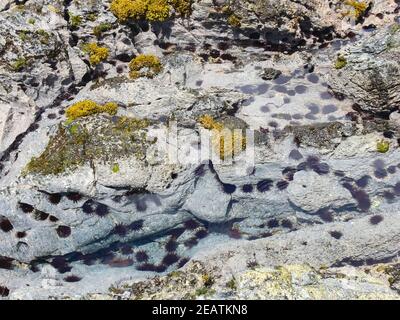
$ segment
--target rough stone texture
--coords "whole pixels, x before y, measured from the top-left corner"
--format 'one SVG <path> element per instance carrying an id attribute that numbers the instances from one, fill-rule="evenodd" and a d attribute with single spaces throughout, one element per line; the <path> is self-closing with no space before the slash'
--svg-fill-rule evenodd
<path id="1" fill-rule="evenodd" d="M 370 37 L 362 40 L 358 43 L 343 50 L 343 55 L 347 62 L 346 66 L 342 69 L 332 71 L 330 75 L 329 83 L 333 90 L 352 98 L 357 104 L 361 110 L 373 113 L 387 113 L 398 109 L 400 105 L 400 67 L 399 63 L 400 59 L 400 30 L 397 24 L 393 24 Z"/>
<path id="2" fill-rule="evenodd" d="M 352 8 L 340 1 L 255 1 L 196 1 L 191 18 L 182 19 L 172 14 L 171 19 L 162 23 L 135 22 L 119 23 L 109 9 L 109 1 L 73 1 L 39 0 L 18 4 L 14 1 L 0 1 L 0 156 L 0 286 L 8 286 L 10 299 L 87 298 L 116 298 L 137 298 L 195 297 L 202 295 L 227 299 L 244 298 L 397 298 L 398 221 L 400 182 L 398 176 L 400 166 L 398 108 L 398 30 L 396 6 L 392 1 L 367 1 L 368 9 L 355 20 Z M 204 116 L 211 118 L 214 127 L 251 131 L 255 138 L 253 150 L 251 136 L 240 142 L 249 147 L 221 164 L 218 146 L 212 146 L 210 154 L 199 154 L 199 137 L 204 134 L 212 141 L 210 131 L 205 129 Z M 128 65 L 132 58 L 142 53 L 158 55 L 164 68 L 154 79 L 130 79 Z M 119 105 L 116 115 L 98 114 L 67 122 L 65 111 L 70 105 L 88 99 L 102 105 L 112 101 Z M 109 49 L 109 57 L 96 66 L 91 65 L 83 45 L 94 42 Z M 365 265 L 391 262 L 380 267 L 393 278 L 382 282 L 366 272 Z M 195 260 L 182 269 L 183 274 L 196 282 L 196 286 L 182 288 L 170 278 L 191 259 Z M 348 62 L 343 69 L 335 70 L 333 66 L 341 49 Z M 233 273 L 238 283 L 235 292 L 225 289 Z M 165 280 L 145 280 L 157 273 L 171 273 Z M 389 145 L 387 153 L 378 153 L 377 144 L 383 141 Z M 234 12 L 241 24 L 233 27 L 228 22 Z M 156 281 L 163 281 L 167 289 L 154 291 Z M 204 272 L 219 280 L 212 284 L 202 277 Z M 100 35 L 93 32 L 101 23 L 107 26 Z M 346 290 L 344 279 L 355 286 Z M 177 153 L 168 153 L 170 146 L 176 146 Z M 132 282 L 142 281 L 139 289 Z M 378 29 L 371 33 L 371 23 Z"/>

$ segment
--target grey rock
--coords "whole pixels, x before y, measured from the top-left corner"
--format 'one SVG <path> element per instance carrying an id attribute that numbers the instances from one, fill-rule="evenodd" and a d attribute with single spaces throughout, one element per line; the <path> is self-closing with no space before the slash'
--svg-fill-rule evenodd
<path id="1" fill-rule="evenodd" d="M 357 104 L 361 110 L 373 113 L 388 112 L 396 110 L 400 106 L 399 87 L 400 87 L 399 78 L 400 67 L 398 62 L 400 55 L 400 34 L 398 26 L 395 24 L 390 27 L 380 30 L 365 39 L 360 40 L 355 46 L 350 46 L 343 51 L 343 55 L 347 62 L 343 69 L 336 70 L 332 70 L 329 77 L 329 83 L 333 90 L 352 98 Z"/>

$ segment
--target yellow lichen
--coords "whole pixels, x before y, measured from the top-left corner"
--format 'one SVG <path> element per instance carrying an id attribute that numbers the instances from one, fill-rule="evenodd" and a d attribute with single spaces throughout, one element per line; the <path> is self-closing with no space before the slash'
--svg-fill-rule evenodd
<path id="1" fill-rule="evenodd" d="M 169 18 L 171 8 L 167 0 L 112 0 L 110 7 L 111 12 L 121 21 L 123 22 L 129 19 L 138 20 L 145 19 L 152 22 L 155 21 L 164 21 Z"/>
<path id="2" fill-rule="evenodd" d="M 136 79 L 140 77 L 145 77 L 152 78 L 156 75 L 162 71 L 162 65 L 160 61 L 157 56 L 151 55 L 146 55 L 142 54 L 131 60 L 129 64 L 130 73 L 129 74 L 131 78 Z"/>
<path id="3" fill-rule="evenodd" d="M 382 140 L 377 142 L 377 152 L 381 153 L 385 153 L 389 151 L 390 147 L 390 143 L 388 141 Z"/>
<path id="4" fill-rule="evenodd" d="M 343 56 L 338 56 L 336 60 L 334 65 L 335 69 L 340 69 L 344 68 L 347 64 L 347 59 Z"/>
<path id="5" fill-rule="evenodd" d="M 170 6 L 169 6 L 167 1 L 165 0 L 149 0 L 146 15 L 146 20 L 151 21 L 164 21 L 169 18 L 170 12 Z"/>
<path id="6" fill-rule="evenodd" d="M 246 148 L 246 137 L 243 135 L 242 130 L 233 130 L 226 128 L 223 124 L 219 122 L 214 120 L 210 115 L 204 115 L 199 118 L 199 122 L 202 127 L 209 130 L 213 130 L 211 138 L 211 143 L 214 148 L 218 153 L 221 159 L 223 160 L 227 158 L 230 158 L 239 153 Z"/>
<path id="7" fill-rule="evenodd" d="M 199 118 L 199 123 L 206 129 L 210 130 L 214 129 L 219 131 L 223 129 L 223 125 L 214 120 L 210 115 L 204 115 Z"/>
<path id="8" fill-rule="evenodd" d="M 192 14 L 192 8 L 193 0 L 170 0 L 170 2 L 175 11 L 183 18 L 188 17 Z"/>
<path id="9" fill-rule="evenodd" d="M 83 50 L 89 54 L 89 60 L 91 64 L 92 65 L 96 65 L 103 61 L 107 59 L 109 55 L 109 49 L 105 47 L 101 47 L 96 43 L 89 43 L 85 45 L 84 44 Z"/>
<path id="10" fill-rule="evenodd" d="M 349 6 L 352 7 L 354 16 L 358 19 L 359 18 L 363 16 L 367 10 L 369 5 L 367 1 L 350 0 L 346 0 L 344 3 L 344 4 Z"/>
<path id="11" fill-rule="evenodd" d="M 72 121 L 78 118 L 100 113 L 109 113 L 110 115 L 114 115 L 117 113 L 118 105 L 112 102 L 101 105 L 93 101 L 89 100 L 84 100 L 74 104 L 67 109 L 66 112 L 67 120 Z"/>
<path id="12" fill-rule="evenodd" d="M 241 25 L 241 20 L 237 15 L 233 14 L 231 14 L 228 18 L 227 20 L 228 24 L 232 26 L 233 27 L 240 27 Z"/>

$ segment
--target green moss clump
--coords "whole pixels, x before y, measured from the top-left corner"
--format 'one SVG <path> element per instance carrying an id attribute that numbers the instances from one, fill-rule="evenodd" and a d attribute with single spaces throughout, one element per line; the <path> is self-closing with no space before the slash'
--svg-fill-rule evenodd
<path id="1" fill-rule="evenodd" d="M 31 33 L 27 30 L 20 30 L 19 32 L 18 30 L 18 35 L 21 40 L 25 42 L 26 41 L 29 39 L 29 33 Z"/>
<path id="2" fill-rule="evenodd" d="M 39 41 L 44 44 L 48 45 L 49 44 L 50 34 L 45 31 L 46 30 L 40 29 L 36 31 L 36 33 L 39 37 Z"/>
<path id="3" fill-rule="evenodd" d="M 103 33 L 112 29 L 112 24 L 110 23 L 100 23 L 100 24 L 94 27 L 93 30 L 93 34 L 98 38 L 100 38 L 102 34 Z"/>
<path id="4" fill-rule="evenodd" d="M 232 27 L 236 27 L 237 28 L 241 26 L 241 20 L 237 15 L 233 14 L 231 14 L 228 18 L 227 20 L 228 24 L 232 26 Z"/>
<path id="5" fill-rule="evenodd" d="M 84 100 L 74 104 L 67 109 L 66 112 L 67 120 L 72 121 L 78 118 L 100 113 L 107 113 L 114 116 L 117 112 L 118 106 L 116 103 L 111 102 L 104 105 L 100 105 L 93 101 L 89 100 Z"/>
<path id="6" fill-rule="evenodd" d="M 77 29 L 81 25 L 82 21 L 82 17 L 78 15 L 74 15 L 70 13 L 69 14 L 69 22 L 72 28 Z"/>
<path id="7" fill-rule="evenodd" d="M 388 141 L 382 140 L 377 142 L 377 152 L 381 153 L 385 153 L 389 151 L 390 147 L 390 143 Z"/>
<path id="8" fill-rule="evenodd" d="M 112 170 L 113 173 L 118 173 L 120 170 L 119 165 L 118 163 L 114 163 L 111 170 Z"/>
<path id="9" fill-rule="evenodd" d="M 160 61 L 157 56 L 151 55 L 146 55 L 142 54 L 131 60 L 129 64 L 130 73 L 129 74 L 131 78 L 136 79 L 142 77 L 152 78 L 161 72 L 162 68 L 162 65 Z"/>
<path id="10" fill-rule="evenodd" d="M 28 66 L 28 61 L 25 57 L 21 57 L 19 58 L 13 62 L 11 66 L 12 70 L 17 72 L 22 70 Z"/>
<path id="11" fill-rule="evenodd" d="M 390 28 L 390 32 L 392 35 L 398 32 L 399 30 L 400 32 L 400 24 L 397 23 L 393 24 Z"/>
<path id="12" fill-rule="evenodd" d="M 340 69 L 344 68 L 347 64 L 347 59 L 343 56 L 338 56 L 338 58 L 336 60 L 334 65 L 335 69 Z"/>
<path id="13" fill-rule="evenodd" d="M 102 47 L 100 46 L 96 43 L 88 43 L 83 46 L 83 51 L 89 54 L 89 60 L 91 64 L 92 65 L 96 65 L 103 61 L 107 59 L 109 55 L 109 49 L 106 47 Z"/>
<path id="14" fill-rule="evenodd" d="M 117 168 L 115 165 L 119 159 L 134 156 L 139 159 L 143 159 L 146 151 L 152 143 L 147 140 L 146 128 L 151 124 L 148 120 L 123 117 L 117 117 L 117 119 L 102 115 L 98 115 L 94 117 L 85 117 L 76 119 L 73 123 L 61 123 L 55 135 L 51 137 L 47 146 L 43 153 L 37 157 L 33 157 L 24 170 L 23 174 L 59 175 L 63 173 L 67 170 L 73 170 L 80 166 L 98 161 L 109 164 L 113 171 Z"/>
<path id="15" fill-rule="evenodd" d="M 34 25 L 36 21 L 34 18 L 30 18 L 29 20 L 28 18 L 28 23 Z"/>
<path id="16" fill-rule="evenodd" d="M 237 289 L 237 285 L 235 279 L 232 277 L 233 278 L 226 283 L 226 287 L 231 290 L 235 290 Z"/>
<path id="17" fill-rule="evenodd" d="M 86 19 L 92 22 L 96 21 L 98 17 L 98 14 L 94 12 L 90 13 L 86 16 Z"/>

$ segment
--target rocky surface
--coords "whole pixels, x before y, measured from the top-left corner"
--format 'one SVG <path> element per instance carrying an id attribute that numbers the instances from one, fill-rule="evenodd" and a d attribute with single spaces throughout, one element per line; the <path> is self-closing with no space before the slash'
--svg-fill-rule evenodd
<path id="1" fill-rule="evenodd" d="M 398 214 L 400 205 L 399 38 L 399 3 L 395 1 L 253 1 L 193 1 L 190 15 L 171 7 L 167 21 L 120 20 L 110 11 L 110 1 L 40 1 L 0 1 L 0 49 L 0 293 L 5 299 L 156 298 L 287 299 L 397 299 Z M 130 61 L 144 54 L 158 56 L 162 67 L 155 76 L 134 78 L 129 76 Z M 69 107 L 90 100 L 99 106 L 116 103 L 117 111 L 100 112 L 72 118 Z M 233 128 L 248 136 L 219 139 L 214 133 Z M 205 137 L 211 142 L 210 152 L 204 154 L 199 141 Z M 226 155 L 233 148 L 233 158 Z"/>

